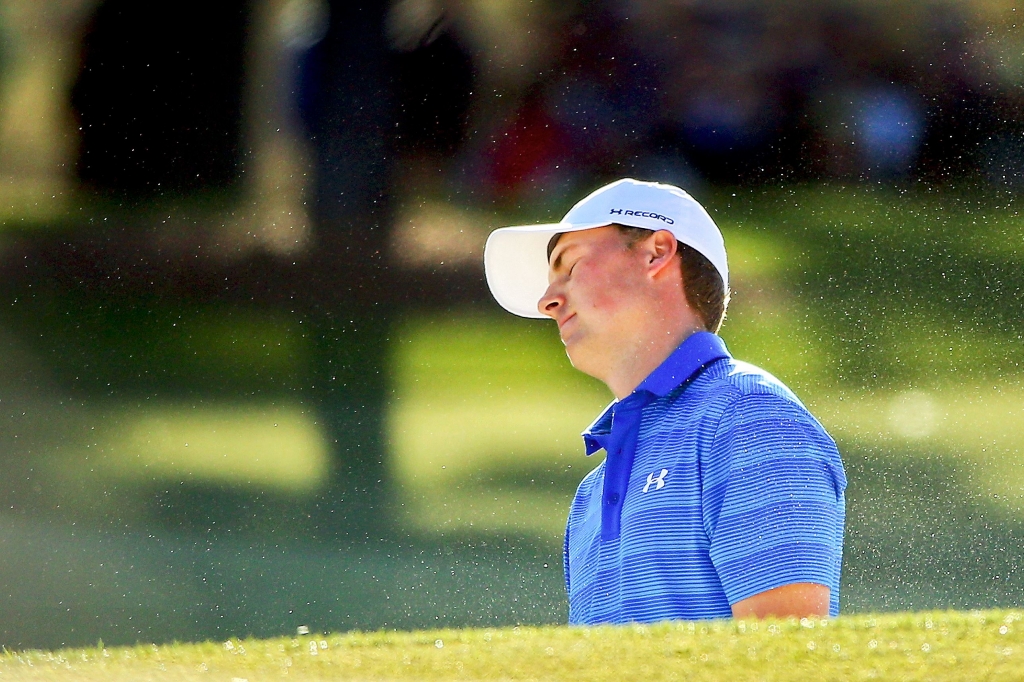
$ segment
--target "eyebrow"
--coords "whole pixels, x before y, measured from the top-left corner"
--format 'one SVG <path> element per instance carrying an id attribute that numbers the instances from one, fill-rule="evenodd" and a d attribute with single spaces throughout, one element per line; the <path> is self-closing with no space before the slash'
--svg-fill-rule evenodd
<path id="1" fill-rule="evenodd" d="M 551 270 L 558 270 L 561 265 L 562 260 L 564 255 L 569 251 L 578 246 L 576 243 L 571 243 L 561 250 L 551 264 Z"/>

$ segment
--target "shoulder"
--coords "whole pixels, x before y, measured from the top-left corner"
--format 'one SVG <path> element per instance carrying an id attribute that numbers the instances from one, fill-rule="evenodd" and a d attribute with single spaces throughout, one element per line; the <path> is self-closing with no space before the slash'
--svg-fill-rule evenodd
<path id="1" fill-rule="evenodd" d="M 719 386 L 720 397 L 714 427 L 709 429 L 701 461 L 706 489 L 711 491 L 731 480 L 739 490 L 758 491 L 749 497 L 768 500 L 774 495 L 811 495 L 814 489 L 826 500 L 840 500 L 847 483 L 844 468 L 836 443 L 821 424 L 783 383 L 769 373 L 753 365 L 730 359 L 710 367 L 706 381 Z"/>
<path id="2" fill-rule="evenodd" d="M 727 358 L 712 364 L 697 380 L 706 382 L 707 386 L 731 401 L 738 401 L 752 396 L 752 402 L 757 402 L 758 397 L 764 398 L 766 402 L 781 402 L 791 403 L 805 409 L 802 403 L 786 385 L 769 372 L 752 364 L 731 358 Z"/>
<path id="3" fill-rule="evenodd" d="M 723 358 L 712 363 L 690 381 L 680 386 L 660 401 L 666 409 L 666 417 L 673 415 L 699 415 L 700 421 L 707 425 L 708 420 L 714 422 L 736 410 L 757 412 L 761 408 L 769 414 L 776 414 L 780 412 L 804 415 L 813 420 L 806 408 L 793 392 L 778 379 L 768 372 L 754 365 L 731 358 Z"/>
<path id="4" fill-rule="evenodd" d="M 810 445 L 812 449 L 835 450 L 835 444 L 824 428 L 790 389 L 770 373 L 749 363 L 729 358 L 713 363 L 693 383 L 694 396 L 704 404 L 706 419 L 714 422 L 714 428 L 707 431 L 714 441 L 730 440 L 753 441 L 784 443 L 795 440 Z M 767 448 L 768 453 L 777 448 Z M 686 390 L 678 398 L 684 398 Z"/>

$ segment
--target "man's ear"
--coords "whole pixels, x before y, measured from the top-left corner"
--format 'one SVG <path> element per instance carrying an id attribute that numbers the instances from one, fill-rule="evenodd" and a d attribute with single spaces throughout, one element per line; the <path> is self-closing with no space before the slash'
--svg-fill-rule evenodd
<path id="1" fill-rule="evenodd" d="M 649 273 L 653 278 L 663 275 L 668 267 L 675 262 L 678 248 L 675 236 L 667 230 L 657 230 L 644 242 L 644 248 Z"/>

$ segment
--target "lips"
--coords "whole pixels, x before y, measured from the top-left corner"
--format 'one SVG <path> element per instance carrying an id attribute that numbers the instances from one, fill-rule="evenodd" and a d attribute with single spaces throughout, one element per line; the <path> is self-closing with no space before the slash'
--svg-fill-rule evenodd
<path id="1" fill-rule="evenodd" d="M 569 322 L 576 317 L 576 313 L 573 313 L 563 319 L 558 323 L 560 336 L 564 337 L 564 331 Z"/>

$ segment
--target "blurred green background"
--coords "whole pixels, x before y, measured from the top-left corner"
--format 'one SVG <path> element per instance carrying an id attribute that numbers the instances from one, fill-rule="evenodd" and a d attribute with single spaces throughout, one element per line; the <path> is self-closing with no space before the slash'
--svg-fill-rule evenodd
<path id="1" fill-rule="evenodd" d="M 490 228 L 557 219 L 583 193 L 612 177 L 633 175 L 682 183 L 706 206 L 725 234 L 735 291 L 722 334 L 734 355 L 764 367 L 792 387 L 839 442 L 850 480 L 842 594 L 844 611 L 1018 606 L 1024 594 L 1024 343 L 1022 45 L 1011 4 L 960 3 L 729 5 L 653 3 L 644 12 L 629 3 L 469 3 L 455 10 L 412 0 L 385 5 L 267 1 L 179 8 L 182 18 L 204 12 L 217 45 L 176 52 L 192 28 L 161 24 L 171 10 L 81 0 L 50 6 L 5 0 L 0 165 L 2 173 L 0 427 L 0 642 L 8 648 L 280 634 L 306 624 L 315 630 L 563 622 L 562 533 L 574 487 L 600 459 L 584 457 L 579 434 L 611 399 L 604 386 L 571 369 L 553 325 L 507 316 L 486 295 L 479 255 Z M 197 114 L 110 95 L 119 81 L 103 69 L 141 64 L 152 49 L 156 75 L 139 66 L 131 83 L 209 107 Z M 640 39 L 690 35 L 712 32 L 676 62 Z M 374 92 L 390 104 L 365 120 L 341 115 Z M 361 58 L 381 67 L 362 81 L 345 70 Z M 354 25 L 370 37 L 368 52 L 345 46 Z M 776 54 L 797 37 L 805 47 L 797 56 Z M 719 89 L 733 75 L 747 90 Z M 626 56 L 635 70 L 607 71 Z M 826 113 L 849 101 L 848 117 Z"/>

